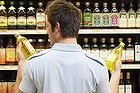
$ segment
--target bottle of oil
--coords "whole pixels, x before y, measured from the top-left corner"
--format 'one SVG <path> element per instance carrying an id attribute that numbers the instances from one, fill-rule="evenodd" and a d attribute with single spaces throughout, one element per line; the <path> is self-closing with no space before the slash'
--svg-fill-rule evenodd
<path id="1" fill-rule="evenodd" d="M 110 38 L 109 42 L 110 40 L 109 49 L 109 54 L 116 46 L 114 42 L 114 38 Z"/>
<path id="2" fill-rule="evenodd" d="M 5 6 L 3 5 L 5 5 L 4 1 L 0 1 L 0 29 L 5 32 L 7 28 L 7 10 Z"/>
<path id="3" fill-rule="evenodd" d="M 10 1 L 10 6 L 8 10 L 8 29 L 16 29 L 17 24 L 16 13 L 16 8 L 14 6 L 14 1 Z"/>
<path id="4" fill-rule="evenodd" d="M 80 6 L 82 4 L 80 2 L 76 2 L 76 6 L 79 10 L 81 13 L 81 28 L 83 26 L 82 17 L 82 10 Z"/>
<path id="5" fill-rule="evenodd" d="M 16 50 L 15 45 L 13 41 L 13 39 L 9 39 L 8 43 L 6 47 L 6 63 L 9 64 L 15 64 L 16 54 Z"/>
<path id="6" fill-rule="evenodd" d="M 93 38 L 92 40 L 91 49 L 91 54 L 95 55 L 95 56 L 99 57 L 99 46 L 97 42 L 97 38 Z"/>
<path id="7" fill-rule="evenodd" d="M 136 12 L 136 28 L 140 28 L 140 2 L 139 0 L 138 9 Z"/>
<path id="8" fill-rule="evenodd" d="M 30 6 L 27 11 L 27 28 L 30 29 L 35 29 L 36 25 L 36 21 L 35 14 L 36 16 L 35 9 L 33 6 L 33 1 L 29 1 L 29 4 Z"/>
<path id="9" fill-rule="evenodd" d="M 44 44 L 45 40 L 43 39 L 38 39 L 38 44 L 36 45 L 36 49 L 37 53 L 38 53 L 46 49 Z"/>
<path id="10" fill-rule="evenodd" d="M 5 64 L 6 63 L 5 60 L 5 51 L 3 38 L 0 38 L 0 64 Z"/>
<path id="11" fill-rule="evenodd" d="M 129 7 L 128 16 L 128 24 L 127 22 L 128 28 L 135 28 L 135 26 L 136 14 L 134 10 L 133 9 L 133 5 L 131 0 Z"/>
<path id="12" fill-rule="evenodd" d="M 127 28 L 127 13 L 125 9 L 124 2 L 122 2 L 121 7 L 121 9 L 119 13 L 120 13 L 119 23 L 119 27 L 122 28 Z"/>
<path id="13" fill-rule="evenodd" d="M 18 29 L 26 29 L 26 13 L 25 9 L 23 5 L 24 5 L 24 2 L 23 1 L 19 1 L 20 8 L 19 6 L 18 11 L 17 15 L 18 13 L 17 18 L 17 23 Z"/>
<path id="14" fill-rule="evenodd" d="M 83 13 L 83 21 L 84 27 L 91 27 L 92 25 L 92 12 L 89 6 L 90 6 L 90 2 L 85 2 L 85 5 L 86 7 Z"/>
<path id="15" fill-rule="evenodd" d="M 83 46 L 82 47 L 84 51 L 90 53 L 90 45 L 88 43 L 88 38 L 84 38 L 83 42 L 84 42 Z"/>
<path id="16" fill-rule="evenodd" d="M 110 25 L 110 16 L 109 11 L 107 7 L 107 3 L 105 1 L 103 4 L 104 9 L 102 11 L 102 27 L 109 27 Z"/>
<path id="17" fill-rule="evenodd" d="M 19 34 L 16 33 L 15 36 L 16 38 L 16 42 L 18 46 L 19 42 L 22 42 L 22 45 L 21 50 L 24 55 L 25 59 L 27 59 L 32 55 L 36 53 L 35 49 L 33 47 L 27 39 Z"/>
<path id="18" fill-rule="evenodd" d="M 108 69 L 108 70 L 112 71 L 114 68 L 114 66 L 118 58 L 118 55 L 122 53 L 123 47 L 126 45 L 122 42 L 118 45 L 120 46 L 118 46 L 115 48 L 114 48 L 105 61 L 106 65 Z"/>
<path id="19" fill-rule="evenodd" d="M 116 3 L 112 3 L 112 7 L 113 7 L 111 11 L 111 18 L 110 16 L 111 22 L 111 27 L 118 27 L 119 21 L 118 10 L 116 8 Z"/>
<path id="20" fill-rule="evenodd" d="M 97 7 L 99 7 L 99 3 L 95 2 L 97 3 L 94 4 L 95 8 L 92 14 L 92 27 L 100 27 L 101 25 L 101 12 L 99 8 Z"/>
<path id="21" fill-rule="evenodd" d="M 38 7 L 36 11 L 36 27 L 37 31 L 39 29 L 45 29 L 45 12 L 43 11 L 45 11 L 43 7 L 43 3 L 42 2 L 38 2 Z"/>

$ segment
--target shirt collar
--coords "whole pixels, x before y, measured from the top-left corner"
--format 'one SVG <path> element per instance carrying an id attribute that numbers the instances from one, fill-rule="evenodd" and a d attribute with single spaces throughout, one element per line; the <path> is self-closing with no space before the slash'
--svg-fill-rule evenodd
<path id="1" fill-rule="evenodd" d="M 64 44 L 60 43 L 56 43 L 52 46 L 51 50 L 56 50 L 63 51 L 76 52 L 81 52 L 82 50 L 81 46 L 78 44 Z"/>

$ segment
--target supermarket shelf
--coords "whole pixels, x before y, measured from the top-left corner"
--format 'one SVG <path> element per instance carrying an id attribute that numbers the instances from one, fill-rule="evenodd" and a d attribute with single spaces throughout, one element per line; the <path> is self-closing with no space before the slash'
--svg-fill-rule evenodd
<path id="1" fill-rule="evenodd" d="M 79 30 L 79 34 L 140 34 L 140 29 L 104 29 L 100 28 L 102 29 L 81 29 Z"/>
<path id="2" fill-rule="evenodd" d="M 132 69 L 140 69 L 140 64 L 123 64 L 122 67 L 122 69 L 129 69 L 127 70 Z M 16 65 L 0 65 L 0 70 L 17 70 L 18 68 L 18 66 Z"/>
<path id="3" fill-rule="evenodd" d="M 94 29 L 81 29 L 79 30 L 79 34 L 140 34 L 140 29 L 107 29 L 99 28 L 101 29 L 96 29 L 92 28 Z M 45 30 L 6 30 L 4 31 L 0 30 L 0 35 L 13 35 L 14 33 L 27 34 L 46 34 L 47 31 Z"/>

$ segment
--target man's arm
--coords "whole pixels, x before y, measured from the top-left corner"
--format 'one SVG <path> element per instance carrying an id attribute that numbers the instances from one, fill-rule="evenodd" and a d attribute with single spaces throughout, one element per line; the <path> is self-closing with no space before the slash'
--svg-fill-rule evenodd
<path id="1" fill-rule="evenodd" d="M 110 86 L 111 93 L 118 93 L 118 88 L 119 90 L 118 86 L 119 88 L 119 83 L 121 70 L 122 65 L 121 60 L 121 55 L 119 55 L 118 60 L 115 65 L 115 67 L 113 71 L 111 73 Z"/>
<path id="2" fill-rule="evenodd" d="M 23 53 L 22 55 L 21 48 L 22 44 L 20 42 L 18 48 L 17 46 L 18 59 L 19 59 L 18 68 L 16 80 L 15 85 L 14 93 L 25 93 L 23 92 L 19 89 L 19 86 L 21 82 L 23 74 L 25 71 L 26 67 L 26 63 L 27 63 L 25 59 Z"/>

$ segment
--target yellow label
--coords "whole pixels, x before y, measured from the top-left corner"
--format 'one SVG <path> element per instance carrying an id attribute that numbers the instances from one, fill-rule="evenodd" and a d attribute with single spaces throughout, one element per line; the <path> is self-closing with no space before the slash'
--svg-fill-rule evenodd
<path id="1" fill-rule="evenodd" d="M 128 27 L 135 27 L 135 22 L 136 18 L 135 20 L 135 15 L 130 15 L 128 18 Z"/>
<path id="2" fill-rule="evenodd" d="M 121 15 L 119 21 L 119 27 L 127 27 L 127 16 L 125 15 Z"/>
<path id="3" fill-rule="evenodd" d="M 26 17 L 22 16 L 21 16 L 19 18 L 18 16 L 17 24 L 20 26 L 26 26 Z"/>
<path id="4" fill-rule="evenodd" d="M 36 21 L 34 16 L 30 16 L 28 17 L 27 18 L 27 25 L 30 26 L 31 25 L 32 26 L 36 25 Z"/>
<path id="5" fill-rule="evenodd" d="M 16 56 L 15 52 L 15 48 L 6 48 L 6 62 L 15 62 L 15 54 Z"/>
<path id="6" fill-rule="evenodd" d="M 11 16 L 9 17 L 8 18 L 8 25 L 12 26 L 16 26 L 17 22 L 16 24 L 17 21 L 15 16 Z"/>
<path id="7" fill-rule="evenodd" d="M 137 15 L 136 22 L 136 27 L 140 27 L 140 15 Z"/>
<path id="8" fill-rule="evenodd" d="M 7 17 L 3 16 L 0 16 L 0 26 L 7 26 Z"/>
<path id="9" fill-rule="evenodd" d="M 0 48 L 0 64 L 5 64 L 5 48 Z"/>

